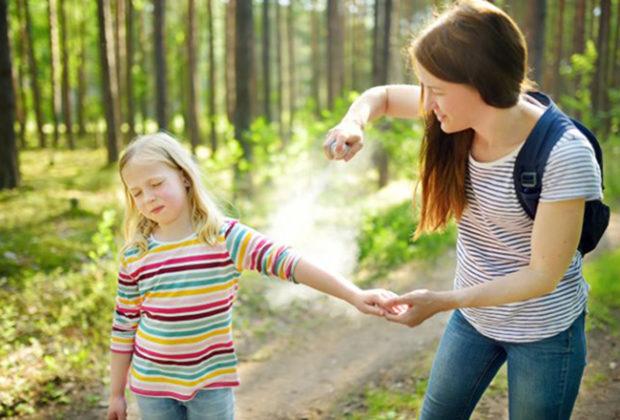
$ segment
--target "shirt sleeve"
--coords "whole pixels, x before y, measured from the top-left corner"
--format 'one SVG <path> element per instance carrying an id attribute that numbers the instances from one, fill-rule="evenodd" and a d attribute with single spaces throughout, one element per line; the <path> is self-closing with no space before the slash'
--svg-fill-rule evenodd
<path id="1" fill-rule="evenodd" d="M 113 316 L 110 351 L 120 353 L 132 353 L 134 346 L 134 340 L 140 317 L 140 298 L 137 281 L 131 277 L 123 261 L 118 274 L 118 282 L 115 309 Z"/>
<path id="2" fill-rule="evenodd" d="M 596 159 L 594 151 L 588 140 L 575 128 L 566 132 L 562 138 L 557 142 L 550 154 L 543 174 L 542 187 L 540 201 L 547 202 L 569 200 L 584 197 L 586 201 L 602 199 L 601 177 L 600 168 Z"/>
<path id="3" fill-rule="evenodd" d="M 295 268 L 301 257 L 290 248 L 290 247 L 276 243 L 262 234 L 242 224 L 235 220 L 225 223 L 225 237 L 226 247 L 237 270 L 241 272 L 244 270 L 252 270 L 272 277 L 276 277 L 283 280 L 289 280 L 295 282 L 294 275 Z"/>

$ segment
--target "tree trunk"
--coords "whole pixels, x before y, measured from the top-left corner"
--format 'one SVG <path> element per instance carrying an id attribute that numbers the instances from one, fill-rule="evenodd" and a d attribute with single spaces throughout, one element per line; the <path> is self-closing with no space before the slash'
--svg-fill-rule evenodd
<path id="1" fill-rule="evenodd" d="M 613 49 L 610 56 L 611 57 L 610 62 L 609 74 L 611 74 L 611 86 L 616 88 L 620 87 L 620 64 L 618 61 L 620 57 L 620 2 L 617 2 L 616 11 L 616 24 L 613 38 L 614 40 L 614 44 Z"/>
<path id="2" fill-rule="evenodd" d="M 208 102 L 210 129 L 211 149 L 213 155 L 215 153 L 218 147 L 216 125 L 216 74 L 216 68 L 214 48 L 213 14 L 213 9 L 212 0 L 207 0 L 208 14 L 207 18 L 208 32 L 208 58 L 209 66 L 208 70 L 209 76 L 209 91 Z"/>
<path id="3" fill-rule="evenodd" d="M 147 10 L 143 6 L 138 21 L 138 37 L 141 48 L 136 51 L 139 52 L 138 66 L 144 74 L 148 75 L 154 73 L 150 67 L 152 62 L 146 58 L 149 57 L 147 47 L 150 43 L 148 41 L 147 27 L 146 23 L 147 19 Z M 153 103 L 152 99 L 149 99 L 148 92 L 152 91 L 147 82 L 143 80 L 140 91 L 139 99 L 141 119 L 141 131 L 144 135 L 147 131 L 147 124 L 149 116 L 149 103 Z"/>
<path id="4" fill-rule="evenodd" d="M 132 0 L 126 0 L 125 10 L 126 14 L 126 19 L 125 23 L 126 29 L 125 38 L 126 42 L 125 47 L 126 52 L 125 89 L 123 92 L 126 100 L 126 108 L 125 119 L 128 125 L 128 135 L 130 138 L 135 136 L 135 114 L 133 76 L 134 52 L 134 32 L 133 28 L 134 24 L 134 9 Z"/>
<path id="5" fill-rule="evenodd" d="M 225 75 L 226 93 L 226 105 L 227 115 L 230 122 L 234 122 L 234 116 L 236 100 L 235 95 L 236 95 L 235 76 L 236 72 L 227 69 L 236 69 L 235 57 L 236 51 L 236 42 L 237 38 L 236 29 L 236 6 L 237 0 L 228 0 L 226 12 L 226 38 L 225 67 L 227 70 Z"/>
<path id="6" fill-rule="evenodd" d="M 86 133 L 84 115 L 86 88 L 86 64 L 87 62 L 85 40 L 86 36 L 86 18 L 83 9 L 80 13 L 79 34 L 80 41 L 79 42 L 79 61 L 77 73 L 77 87 L 76 108 L 78 129 L 78 133 L 81 137 Z"/>
<path id="7" fill-rule="evenodd" d="M 283 75 L 284 71 L 283 66 L 282 39 L 282 24 L 281 9 L 282 7 L 277 0 L 275 3 L 276 17 L 276 51 L 277 83 L 277 118 L 279 125 L 280 138 L 283 138 L 285 130 L 284 127 L 284 103 L 283 98 L 284 94 L 283 83 Z"/>
<path id="8" fill-rule="evenodd" d="M 533 77 L 536 82 L 541 84 L 543 75 L 544 67 L 545 35 L 545 20 L 547 11 L 546 4 L 546 0 L 529 0 L 528 21 L 526 36 L 529 52 L 528 56 L 532 58 L 530 64 L 533 68 Z"/>
<path id="9" fill-rule="evenodd" d="M 56 0 L 48 0 L 49 43 L 50 53 L 51 82 L 52 104 L 53 140 L 53 146 L 58 148 L 59 142 L 59 118 L 61 110 L 61 99 L 60 84 L 58 78 L 58 70 L 60 66 L 59 53 L 58 55 L 59 47 L 58 20 L 57 13 L 57 5 Z"/>
<path id="10" fill-rule="evenodd" d="M 609 99 L 607 94 L 609 86 L 608 73 L 607 74 L 609 55 L 609 38 L 611 14 L 611 0 L 600 0 L 601 9 L 597 42 L 597 51 L 598 53 L 595 66 L 595 72 L 593 78 L 591 87 L 592 109 L 595 116 L 601 122 L 604 135 L 601 137 L 606 138 L 606 134 L 609 129 Z"/>
<path id="11" fill-rule="evenodd" d="M 557 35 L 555 39 L 556 44 L 555 47 L 554 61 L 552 66 L 550 91 L 555 99 L 558 101 L 561 90 L 561 83 L 560 66 L 563 54 L 564 30 L 564 18 L 565 0 L 558 0 L 557 18 L 556 25 Z"/>
<path id="12" fill-rule="evenodd" d="M 344 75 L 343 50 L 343 36 L 342 21 L 343 5 L 341 1 L 335 0 L 328 0 L 327 7 L 328 36 L 327 61 L 328 97 L 328 105 L 329 109 L 333 109 L 335 99 L 342 95 L 343 79 Z"/>
<path id="13" fill-rule="evenodd" d="M 312 3 L 311 17 L 310 15 L 311 23 L 311 35 L 312 75 L 311 84 L 312 98 L 314 99 L 315 105 L 316 115 L 320 116 L 322 107 L 321 106 L 321 97 L 320 93 L 321 77 L 321 56 L 319 38 L 320 40 L 320 25 L 319 23 L 320 15 L 318 11 L 318 4 L 316 0 Z"/>
<path id="14" fill-rule="evenodd" d="M 267 123 L 270 123 L 272 118 L 271 113 L 271 85 L 270 81 L 271 77 L 270 60 L 270 29 L 269 6 L 269 0 L 263 0 L 262 15 L 262 55 L 263 77 L 263 112 Z"/>
<path id="15" fill-rule="evenodd" d="M 251 85 L 254 69 L 253 44 L 254 46 L 253 28 L 252 0 L 237 0 L 236 9 L 236 31 L 237 37 L 235 51 L 236 105 L 234 115 L 235 137 L 240 144 L 243 151 L 243 159 L 251 165 L 253 159 L 251 141 L 249 137 L 249 130 L 252 119 L 251 110 Z M 250 172 L 237 163 L 236 170 L 236 187 L 241 192 L 251 195 L 251 183 Z"/>
<path id="16" fill-rule="evenodd" d="M 12 83 L 11 58 L 9 40 L 9 27 L 7 13 L 7 0 L 0 0 L 0 189 L 11 189 L 17 187 L 20 182 L 19 168 L 17 150 L 15 142 L 14 122 L 15 104 L 13 87 Z"/>
<path id="17" fill-rule="evenodd" d="M 111 25 L 112 20 L 109 0 L 97 0 L 100 49 L 101 73 L 105 115 L 107 128 L 106 130 L 108 163 L 111 164 L 117 161 L 119 148 L 119 139 L 118 118 L 116 114 L 116 106 L 117 86 L 115 78 L 116 73 L 114 61 L 115 55 L 110 42 L 113 36 Z"/>
<path id="18" fill-rule="evenodd" d="M 125 12 L 125 0 L 115 0 L 116 8 L 115 7 L 114 30 L 114 42 L 116 79 L 118 83 L 118 89 L 119 95 L 117 99 L 117 113 L 119 120 L 119 127 L 121 127 L 121 133 L 123 130 L 125 119 L 125 113 L 120 98 L 126 91 L 126 75 L 127 71 L 126 64 L 126 40 L 125 23 L 126 19 Z"/>
<path id="19" fill-rule="evenodd" d="M 19 57 L 19 62 L 16 67 L 16 80 L 14 80 L 16 104 L 16 117 L 20 128 L 19 147 L 24 150 L 27 146 L 26 139 L 26 121 L 27 121 L 25 85 L 24 79 L 25 75 L 25 65 L 27 46 L 25 32 L 25 26 L 21 2 L 17 0 L 16 5 L 19 36 L 13 37 L 20 40 L 15 42 L 16 56 Z"/>
<path id="20" fill-rule="evenodd" d="M 392 7 L 392 0 L 375 0 L 375 21 L 373 54 L 375 58 L 373 61 L 373 85 L 384 85 L 388 83 L 389 77 L 390 47 Z M 389 156 L 382 142 L 378 142 L 373 157 L 373 161 L 376 167 L 378 174 L 378 184 L 379 188 L 385 187 L 389 180 Z"/>
<path id="21" fill-rule="evenodd" d="M 573 35 L 573 54 L 583 54 L 585 47 L 585 32 L 586 0 L 576 0 L 575 11 L 573 26 L 574 30 Z"/>
<path id="22" fill-rule="evenodd" d="M 73 127 L 71 111 L 70 89 L 69 74 L 70 70 L 69 63 L 69 53 L 67 45 L 67 36 L 68 28 L 66 20 L 65 0 L 60 0 L 59 7 L 61 42 L 62 72 L 62 107 L 63 121 L 65 126 L 67 142 L 69 149 L 75 149 L 75 145 L 73 133 Z"/>
<path id="23" fill-rule="evenodd" d="M 29 76 L 31 87 L 33 94 L 33 102 L 37 127 L 39 146 L 41 148 L 45 148 L 47 144 L 46 139 L 46 135 L 43 129 L 44 123 L 42 109 L 42 101 L 40 89 L 38 81 L 38 66 L 34 52 L 33 45 L 32 23 L 30 13 L 30 11 L 27 0 L 19 0 L 25 17 L 25 31 L 24 35 L 26 39 L 27 47 L 27 52 L 29 67 Z"/>
<path id="24" fill-rule="evenodd" d="M 165 51 L 165 0 L 154 0 L 154 23 L 155 55 L 156 91 L 156 110 L 158 126 L 160 130 L 166 130 L 168 126 L 167 107 L 167 73 Z"/>
<path id="25" fill-rule="evenodd" d="M 188 32 L 187 37 L 188 69 L 187 79 L 188 81 L 188 116 L 187 114 L 190 141 L 193 153 L 195 153 L 196 149 L 200 142 L 200 132 L 198 118 L 197 88 L 198 86 L 196 71 L 196 49 L 195 10 L 195 0 L 188 0 Z"/>
<path id="26" fill-rule="evenodd" d="M 287 23 L 288 69 L 289 87 L 288 91 L 289 95 L 289 109 L 288 132 L 287 139 L 292 136 L 294 116 L 296 109 L 296 64 L 295 51 L 294 18 L 293 2 L 290 2 L 287 8 Z"/>

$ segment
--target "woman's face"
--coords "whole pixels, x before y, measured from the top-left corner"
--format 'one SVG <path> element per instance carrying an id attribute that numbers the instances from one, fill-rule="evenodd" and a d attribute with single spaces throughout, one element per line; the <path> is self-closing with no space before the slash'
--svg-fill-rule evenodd
<path id="1" fill-rule="evenodd" d="M 425 113 L 433 112 L 440 123 L 442 131 L 449 133 L 459 132 L 472 127 L 475 125 L 476 117 L 479 113 L 480 108 L 484 103 L 478 91 L 470 85 L 448 82 L 440 79 L 434 76 L 423 67 L 417 63 L 416 70 L 419 81 L 424 93 L 424 101 L 423 105 Z"/>

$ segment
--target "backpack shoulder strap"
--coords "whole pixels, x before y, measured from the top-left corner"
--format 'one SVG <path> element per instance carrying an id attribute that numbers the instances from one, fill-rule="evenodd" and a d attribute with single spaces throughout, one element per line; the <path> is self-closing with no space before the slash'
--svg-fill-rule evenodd
<path id="1" fill-rule="evenodd" d="M 548 107 L 537 122 L 517 155 L 513 175 L 516 194 L 521 205 L 532 220 L 535 216 L 542 188 L 542 180 L 545 167 L 551 151 L 557 142 L 567 130 L 574 126 L 571 120 L 564 114 L 560 110 L 548 96 L 539 92 L 529 92 L 527 94 Z"/>

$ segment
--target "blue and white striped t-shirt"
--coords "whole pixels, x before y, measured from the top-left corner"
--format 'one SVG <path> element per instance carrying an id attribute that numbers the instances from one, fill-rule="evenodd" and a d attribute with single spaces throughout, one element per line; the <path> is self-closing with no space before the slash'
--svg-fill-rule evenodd
<path id="1" fill-rule="evenodd" d="M 467 204 L 458 225 L 457 254 L 457 266 L 454 284 L 459 289 L 487 282 L 514 272 L 528 265 L 530 260 L 533 222 L 522 208 L 516 195 L 513 177 L 513 170 L 519 148 L 510 154 L 492 162 L 485 163 L 477 162 L 470 154 L 466 182 Z M 551 293 L 525 301 L 490 307 L 460 309 L 464 316 L 480 333 L 493 339 L 510 342 L 531 342 L 552 336 L 568 328 L 583 311 L 587 302 L 588 287 L 582 275 L 582 257 L 577 250 L 569 267 L 556 289 Z M 586 138 L 575 128 L 567 131 L 552 149 L 543 176 L 540 202 L 548 202 L 582 198 L 589 200 L 602 198 L 600 169 L 591 146 Z"/>

